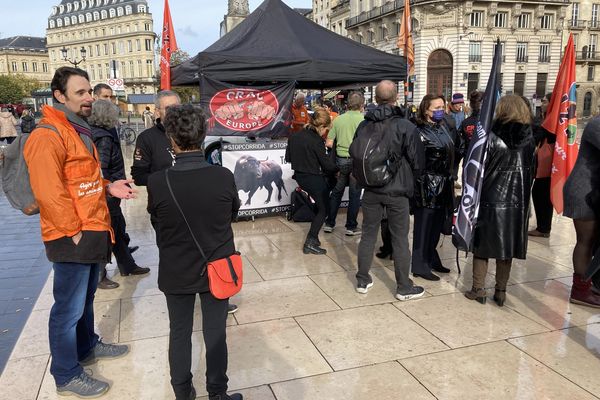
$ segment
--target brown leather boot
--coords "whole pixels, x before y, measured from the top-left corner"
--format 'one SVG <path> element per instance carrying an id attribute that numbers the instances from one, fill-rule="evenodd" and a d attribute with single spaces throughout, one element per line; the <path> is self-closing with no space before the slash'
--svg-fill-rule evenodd
<path id="1" fill-rule="evenodd" d="M 512 258 L 507 260 L 496 260 L 496 283 L 494 296 L 493 298 L 497 305 L 501 307 L 504 305 L 506 298 L 506 289 L 508 281 L 510 274 L 512 263 Z"/>
<path id="2" fill-rule="evenodd" d="M 600 308 L 600 295 L 595 294 L 592 290 L 592 284 L 590 280 L 585 281 L 581 275 L 574 273 L 573 276 L 573 283 L 570 298 L 570 302 L 573 303 L 587 306 L 596 308 Z"/>
<path id="3" fill-rule="evenodd" d="M 488 267 L 488 260 L 482 258 L 474 257 L 473 262 L 473 285 L 471 290 L 464 293 L 465 297 L 471 300 L 475 300 L 482 304 L 485 304 L 487 299 L 486 295 L 485 284 L 485 278 L 487 273 Z"/>

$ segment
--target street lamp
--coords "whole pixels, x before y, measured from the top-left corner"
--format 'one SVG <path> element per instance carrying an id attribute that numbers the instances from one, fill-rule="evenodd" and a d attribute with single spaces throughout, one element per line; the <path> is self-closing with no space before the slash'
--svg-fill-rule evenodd
<path id="1" fill-rule="evenodd" d="M 76 67 L 81 63 L 86 60 L 86 54 L 87 52 L 84 46 L 81 47 L 80 52 L 81 56 L 81 60 L 77 60 L 77 57 L 73 60 L 67 58 L 68 54 L 68 50 L 63 46 L 64 47 L 60 50 L 62 54 L 63 60 L 68 62 L 74 66 Z"/>
<path id="2" fill-rule="evenodd" d="M 468 37 L 475 33 L 472 31 L 470 31 L 466 33 L 458 36 L 457 51 L 457 56 L 458 60 L 457 65 L 456 71 L 457 69 L 457 86 L 458 84 L 458 80 L 460 80 L 460 72 L 459 68 L 460 62 L 460 52 L 462 39 Z M 468 61 L 466 64 L 468 65 L 470 54 L 467 57 Z M 463 81 L 465 80 L 464 75 L 463 73 Z"/>

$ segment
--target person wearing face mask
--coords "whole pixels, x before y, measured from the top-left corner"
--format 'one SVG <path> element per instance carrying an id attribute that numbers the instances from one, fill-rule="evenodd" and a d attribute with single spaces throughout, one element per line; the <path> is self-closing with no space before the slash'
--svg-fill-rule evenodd
<path id="1" fill-rule="evenodd" d="M 455 130 L 450 128 L 445 120 L 445 103 L 442 96 L 428 94 L 422 99 L 417 116 L 417 127 L 419 131 L 421 140 L 425 148 L 425 167 L 422 174 L 415 182 L 414 205 L 414 224 L 412 258 L 411 270 L 414 276 L 433 281 L 441 279 L 431 270 L 447 274 L 450 270 L 442 265 L 439 255 L 436 249 L 445 219 L 451 217 L 453 208 L 453 170 L 455 155 L 459 145 Z"/>

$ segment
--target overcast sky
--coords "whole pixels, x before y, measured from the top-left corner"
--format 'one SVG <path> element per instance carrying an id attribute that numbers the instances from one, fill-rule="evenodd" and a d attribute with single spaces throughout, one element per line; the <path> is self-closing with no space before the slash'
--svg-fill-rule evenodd
<path id="1" fill-rule="evenodd" d="M 203 50 L 219 38 L 220 23 L 227 11 L 227 0 L 169 0 L 170 8 L 177 41 L 179 48 L 193 55 Z M 2 0 L 0 3 L 9 3 L 13 5 L 3 4 L 0 26 L 0 37 L 3 38 L 20 35 L 44 37 L 48 18 L 51 12 L 52 6 L 60 4 L 60 0 L 28 0 L 23 7 L 7 0 Z M 147 0 L 150 10 L 153 15 L 155 32 L 161 32 L 164 0 Z M 283 0 L 287 5 L 293 8 L 311 8 L 312 0 Z M 254 10 L 263 0 L 249 0 L 250 11 Z"/>

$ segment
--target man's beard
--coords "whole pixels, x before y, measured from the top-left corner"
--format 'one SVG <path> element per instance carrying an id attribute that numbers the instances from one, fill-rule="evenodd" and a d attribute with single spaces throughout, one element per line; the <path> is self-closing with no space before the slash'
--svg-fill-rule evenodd
<path id="1" fill-rule="evenodd" d="M 78 115 L 79 117 L 86 118 L 87 118 L 91 116 L 92 111 L 91 106 L 89 109 L 85 109 L 85 110 L 80 108 L 80 110 L 75 114 Z"/>

